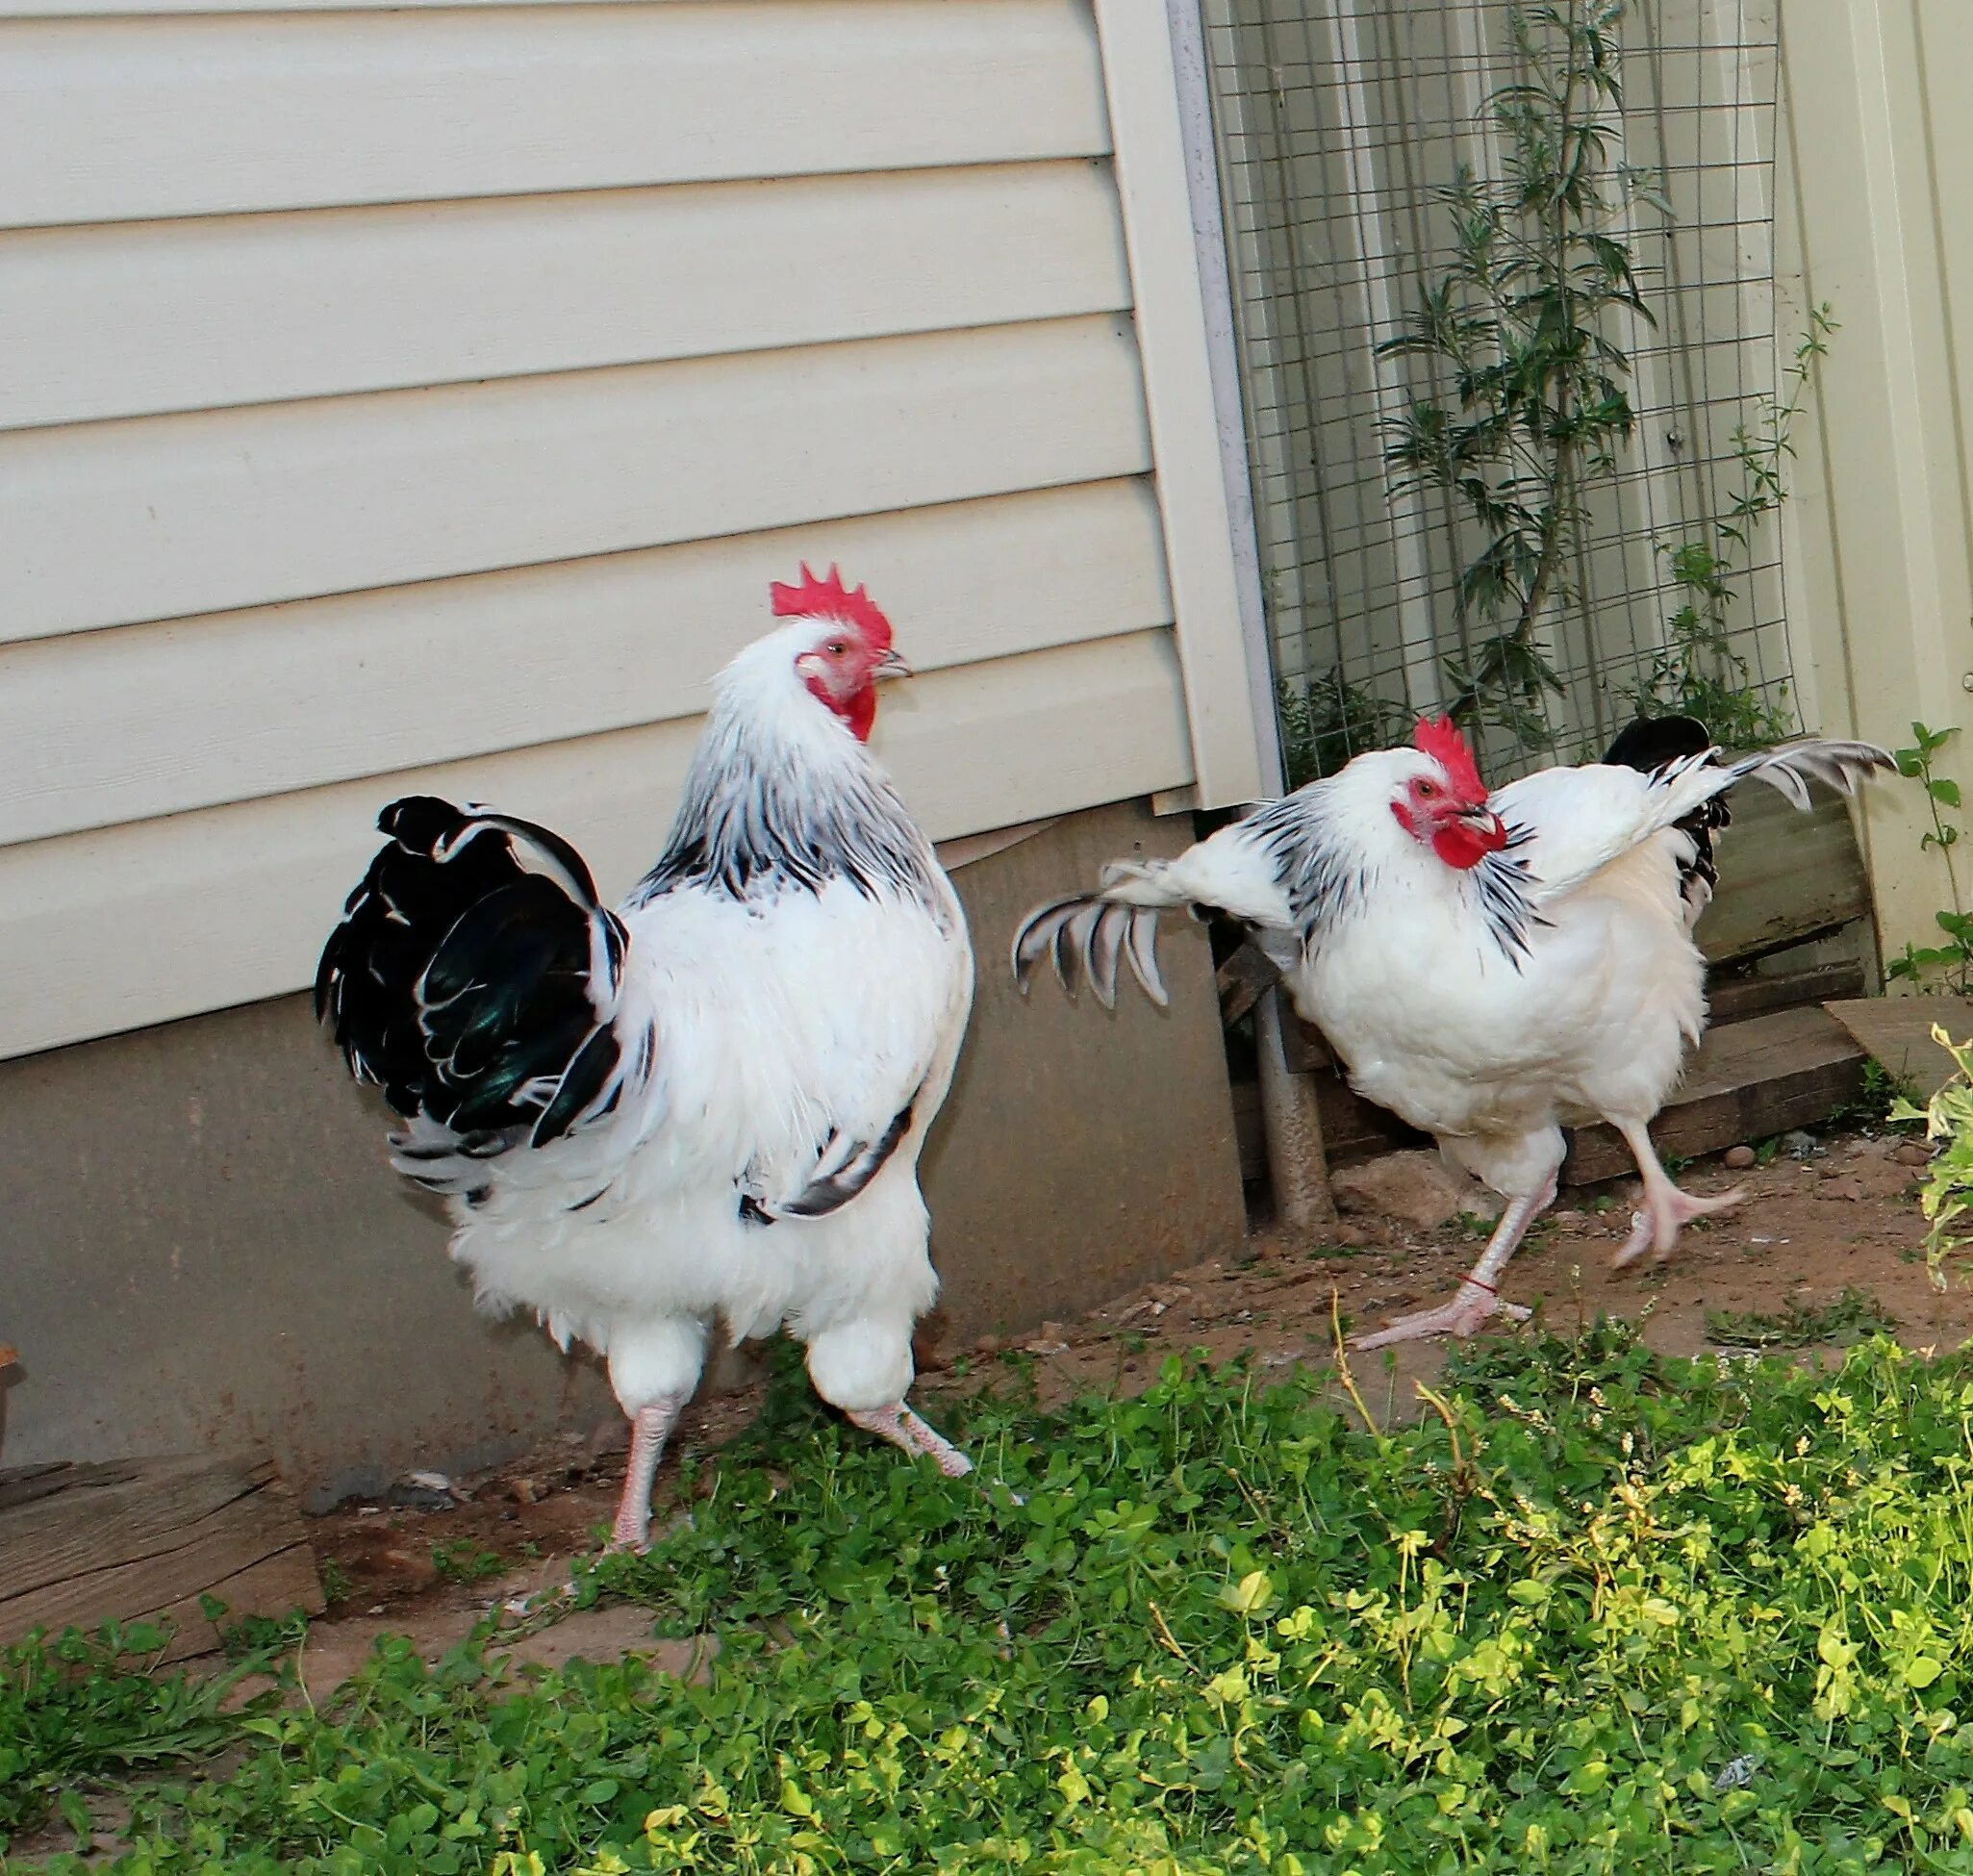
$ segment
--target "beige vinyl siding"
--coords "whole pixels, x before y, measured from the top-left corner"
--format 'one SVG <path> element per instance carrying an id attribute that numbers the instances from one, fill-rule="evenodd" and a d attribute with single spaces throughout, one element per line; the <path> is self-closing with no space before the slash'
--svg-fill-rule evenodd
<path id="1" fill-rule="evenodd" d="M 766 585 L 806 556 L 869 581 L 923 677 L 886 699 L 877 745 L 936 837 L 950 838 L 1188 783 L 1194 775 L 1095 30 L 1086 0 L 623 0 L 622 4 L 304 10 L 72 7 L 0 19 L 0 1054 L 23 1052 L 298 988 L 373 841 L 377 807 L 413 789 L 492 799 L 569 833 L 619 891 L 655 855 L 716 668 L 767 622 Z"/>

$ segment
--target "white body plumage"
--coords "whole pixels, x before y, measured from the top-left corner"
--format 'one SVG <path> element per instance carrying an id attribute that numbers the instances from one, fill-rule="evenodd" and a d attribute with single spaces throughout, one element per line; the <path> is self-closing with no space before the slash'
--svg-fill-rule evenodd
<path id="1" fill-rule="evenodd" d="M 873 1409 L 899 1399 L 911 1382 L 910 1331 L 937 1294 L 916 1160 L 950 1080 L 972 999 L 972 957 L 958 900 L 917 828 L 903 822 L 922 848 L 935 905 L 888 881 L 868 889 L 843 877 L 740 898 L 694 879 L 620 909 L 630 938 L 619 1028 L 649 1026 L 649 1067 L 612 1115 L 569 1137 L 489 1162 L 490 1192 L 476 1206 L 455 1198 L 452 1255 L 470 1269 L 485 1307 L 531 1307 L 559 1342 L 581 1339 L 605 1356 L 625 1412 L 696 1381 L 707 1327 L 721 1319 L 736 1337 L 767 1334 L 784 1323 L 807 1340 L 818 1389 L 837 1407 Z M 826 792 L 866 777 L 896 801 L 870 753 L 804 692 L 780 641 L 786 631 L 757 643 L 725 673 L 697 764 L 748 790 L 755 760 L 774 761 L 798 791 Z M 802 1190 L 831 1138 L 873 1142 L 907 1103 L 913 1116 L 887 1161 L 853 1202 L 827 1216 L 757 1222 L 740 1209 L 742 1193 L 757 1191 L 767 1209 Z"/>
<path id="2" fill-rule="evenodd" d="M 1050 954 L 1066 983 L 1084 966 L 1106 1002 L 1122 958 L 1161 1001 L 1152 940 L 1157 910 L 1182 904 L 1245 922 L 1281 972 L 1300 1012 L 1326 1033 L 1358 1092 L 1435 1137 L 1444 1155 L 1510 1201 L 1488 1251 L 1453 1304 L 1407 1318 L 1361 1345 L 1475 1328 L 1499 1305 L 1493 1282 L 1532 1216 L 1551 1201 L 1566 1149 L 1561 1125 L 1602 1119 L 1617 1127 L 1639 1164 L 1644 1203 L 1619 1262 L 1651 1248 L 1667 1255 L 1682 1222 L 1732 1201 L 1681 1194 L 1658 1164 L 1647 1131 L 1705 1026 L 1705 961 L 1691 935 L 1714 877 L 1709 830 L 1726 823 L 1717 799 L 1738 779 L 1756 775 L 1806 809 L 1809 776 L 1846 791 L 1889 759 L 1871 745 L 1815 740 L 1725 761 L 1691 719 L 1660 719 L 1627 729 L 1607 763 L 1548 769 L 1488 795 L 1453 725 L 1420 723 L 1417 748 L 1373 751 L 1168 860 L 1109 867 L 1098 893 L 1055 900 L 1032 912 L 1014 941 L 1017 980 Z"/>
<path id="3" fill-rule="evenodd" d="M 379 824 L 390 836 L 325 950 L 316 995 L 357 1077 L 377 1083 L 407 1124 L 392 1140 L 396 1168 L 451 1204 L 453 1256 L 470 1271 L 483 1308 L 530 1308 L 565 1349 L 577 1339 L 600 1353 L 635 1433 L 617 1541 L 642 1541 L 651 1474 L 670 1425 L 696 1383 L 714 1326 L 745 1338 L 787 1327 L 804 1340 L 817 1391 L 862 1425 L 956 1473 L 968 1461 L 907 1408 L 912 1328 L 937 1295 L 917 1159 L 949 1085 L 972 1002 L 973 962 L 962 909 L 929 844 L 865 747 L 878 679 L 909 670 L 891 648 L 889 623 L 866 597 L 804 572 L 801 586 L 774 588 L 775 609 L 791 621 L 748 646 L 721 675 L 666 851 L 615 912 L 601 905 L 580 856 L 549 829 L 424 796 L 392 803 Z"/>

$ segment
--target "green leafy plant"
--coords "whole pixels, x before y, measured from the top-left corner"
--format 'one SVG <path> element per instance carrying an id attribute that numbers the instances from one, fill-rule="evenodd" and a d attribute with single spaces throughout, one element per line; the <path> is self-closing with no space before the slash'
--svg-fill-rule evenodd
<path id="1" fill-rule="evenodd" d="M 1785 464 L 1794 454 L 1791 432 L 1836 324 L 1827 304 L 1815 308 L 1784 375 L 1783 396 L 1767 403 L 1756 427 L 1736 427 L 1733 440 L 1738 480 L 1728 498 L 1728 515 L 1713 523 L 1707 535 L 1659 549 L 1683 601 L 1667 622 L 1667 637 L 1629 699 L 1642 715 L 1685 714 L 1701 720 L 1724 748 L 1750 748 L 1783 739 L 1796 730 L 1783 683 L 1765 696 L 1732 643 L 1729 611 L 1758 527 L 1786 501 Z"/>
<path id="2" fill-rule="evenodd" d="M 720 1635 L 720 1657 L 695 1678 L 633 1658 L 515 1673 L 478 1636 L 434 1664 L 389 1638 L 337 1694 L 227 1722 L 201 1750 L 231 1744 L 224 1770 L 137 1786 L 118 1876 L 606 1876 L 686 1868 L 711 1876 L 1631 1876 L 1631 1872 L 1964 1870 L 1973 1838 L 1973 1532 L 1966 1515 L 1973 1366 L 1918 1360 L 1879 1337 L 1849 1350 L 1838 1372 L 1655 1356 L 1621 1325 L 1599 1323 L 1581 1337 L 1479 1338 L 1455 1351 L 1419 1423 L 1379 1428 L 1335 1413 L 1316 1374 L 1262 1388 L 1247 1371 L 1173 1362 L 1142 1399 L 1084 1399 L 1046 1416 L 1024 1398 L 943 1403 L 993 1483 L 941 1481 L 851 1435 L 811 1406 L 787 1404 L 714 1468 L 691 1518 L 644 1558 L 608 1559 L 583 1589 L 648 1602 L 674 1636 Z M 95 1743 L 71 1774 L 42 1766 L 41 1791 L 115 1762 L 114 1741 L 168 1738 L 176 1684 L 148 1682 L 79 1709 L 71 1686 L 30 1663 L 0 1727 L 66 1749 L 79 1718 Z"/>
<path id="3" fill-rule="evenodd" d="M 1839 1103 L 1828 1116 L 1829 1127 L 1873 1131 L 1888 1128 L 1901 1129 L 1912 1124 L 1912 1083 L 1892 1074 L 1874 1058 L 1864 1062 L 1860 1088 L 1856 1096 Z M 1758 1163 L 1766 1163 L 1757 1147 Z"/>
<path id="4" fill-rule="evenodd" d="M 1288 787 L 1297 788 L 1315 778 L 1335 773 L 1358 753 L 1389 745 L 1408 734 L 1410 715 L 1401 706 L 1379 697 L 1369 689 L 1350 684 L 1339 670 L 1296 685 L 1283 677 L 1277 682 L 1277 704 Z"/>
<path id="5" fill-rule="evenodd" d="M 182 1670 L 160 1676 L 155 1665 L 169 1642 L 170 1631 L 152 1624 L 107 1625 L 90 1635 L 72 1630 L 50 1641 L 38 1633 L 0 1652 L 0 1856 L 11 1835 L 39 1823 L 57 1804 L 80 1837 L 88 1832 L 88 1814 L 72 1789 L 80 1782 L 205 1756 L 238 1739 L 256 1710 L 225 1711 L 240 1681 L 270 1666 L 268 1654 L 248 1652 L 225 1674 L 196 1681 Z"/>
<path id="6" fill-rule="evenodd" d="M 435 1542 L 431 1548 L 431 1557 L 435 1572 L 441 1581 L 468 1585 L 499 1575 L 505 1566 L 499 1555 L 468 1539 Z"/>
<path id="7" fill-rule="evenodd" d="M 1772 1348 L 1801 1348 L 1821 1345 L 1846 1346 L 1873 1333 L 1896 1331 L 1897 1320 L 1875 1296 L 1854 1286 L 1845 1286 L 1839 1296 L 1819 1306 L 1801 1298 L 1789 1298 L 1783 1309 L 1776 1312 L 1707 1310 L 1705 1318 L 1707 1336 L 1711 1341 L 1736 1347 Z"/>
<path id="8" fill-rule="evenodd" d="M 1956 1044 L 1942 1027 L 1934 1024 L 1931 1038 L 1951 1054 L 1957 1072 L 1922 1105 L 1907 1098 L 1893 1111 L 1893 1119 L 1924 1122 L 1928 1138 L 1937 1144 L 1921 1187 L 1921 1204 L 1929 1225 L 1926 1248 L 1928 1272 L 1935 1290 L 1946 1288 L 1946 1266 L 1970 1240 L 1960 1229 L 1973 1201 L 1973 1044 Z"/>
<path id="9" fill-rule="evenodd" d="M 1918 948 L 1908 942 L 1903 952 L 1885 963 L 1886 978 L 1906 980 L 1922 989 L 1945 989 L 1963 996 L 1973 982 L 1973 919 L 1966 910 L 1953 854 L 1963 830 L 1941 811 L 1959 812 L 1962 804 L 1959 782 L 1935 772 L 1935 756 L 1958 734 L 1956 727 L 1936 731 L 1918 722 L 1912 723 L 1913 746 L 1893 752 L 1898 773 L 1922 784 L 1932 825 L 1921 837 L 1921 849 L 1939 850 L 1951 898 L 1950 909 L 1940 908 L 1934 917 L 1946 941 L 1937 947 Z"/>
<path id="10" fill-rule="evenodd" d="M 1395 490 L 1440 489 L 1461 501 L 1477 523 L 1482 545 L 1458 575 L 1457 609 L 1491 627 L 1467 660 L 1447 660 L 1453 716 L 1500 724 L 1530 748 L 1551 742 L 1544 695 L 1563 692 L 1537 636 L 1545 611 L 1567 596 L 1567 568 L 1581 538 L 1586 483 L 1614 471 L 1617 450 L 1634 425 L 1627 390 L 1632 363 L 1611 335 L 1619 309 L 1651 322 L 1621 227 L 1636 203 L 1669 212 L 1643 173 L 1612 160 L 1623 95 L 1617 28 L 1622 0 L 1567 0 L 1565 4 L 1512 9 L 1509 25 L 1525 78 L 1493 93 L 1486 108 L 1506 145 L 1500 178 L 1482 178 L 1465 166 L 1441 196 L 1453 228 L 1452 260 L 1382 354 L 1422 359 L 1436 367 L 1452 396 L 1421 398 L 1386 426 L 1386 457 Z"/>

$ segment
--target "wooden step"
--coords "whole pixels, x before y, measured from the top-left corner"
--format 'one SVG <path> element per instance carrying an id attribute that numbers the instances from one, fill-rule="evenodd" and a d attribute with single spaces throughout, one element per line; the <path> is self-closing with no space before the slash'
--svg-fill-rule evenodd
<path id="1" fill-rule="evenodd" d="M 91 1464 L 49 1464 L 0 1471 L 0 1645 L 16 1640 L 35 1629 L 90 1628 L 110 1620 L 169 1619 L 177 1628 L 166 1661 L 212 1650 L 219 1639 L 200 1610 L 201 1595 L 215 1595 L 234 1615 L 282 1616 L 298 1607 L 314 1614 L 325 1607 L 316 1563 L 293 1499 L 276 1478 L 271 1460 L 250 1456 L 179 1456 Z"/>
<path id="2" fill-rule="evenodd" d="M 1689 1158 L 1822 1122 L 1861 1091 L 1866 1053 L 1843 1025 L 1821 1007 L 1778 1010 L 1711 1030 L 1689 1062 L 1682 1083 L 1650 1129 L 1659 1152 Z M 1633 1172 L 1630 1152 L 1613 1128 L 1598 1124 L 1569 1129 L 1569 1154 L 1562 1173 L 1565 1184 L 1589 1184 Z"/>
<path id="3" fill-rule="evenodd" d="M 1818 1006 L 1769 1011 L 1710 1030 L 1687 1066 L 1682 1082 L 1651 1128 L 1659 1151 L 1688 1158 L 1820 1123 L 1860 1092 L 1867 1054 L 1842 1024 Z M 1339 1165 L 1431 1142 L 1385 1110 L 1355 1096 L 1333 1073 L 1321 1073 L 1317 1084 L 1329 1163 Z M 1567 1129 L 1569 1152 L 1562 1178 L 1565 1184 L 1592 1184 L 1634 1172 L 1631 1155 L 1614 1128 L 1598 1124 Z M 1265 1176 L 1265 1146 L 1253 1099 L 1238 1118 L 1244 1174 L 1252 1179 Z"/>
<path id="4" fill-rule="evenodd" d="M 1960 1045 L 1973 1038 L 1973 998 L 1936 994 L 1917 996 L 1833 1001 L 1827 1006 L 1831 1015 L 1842 1024 L 1867 1054 L 1879 1062 L 1889 1076 L 1922 1103 L 1958 1072 L 1950 1055 L 1931 1036 L 1933 1026 L 1939 1026 Z"/>

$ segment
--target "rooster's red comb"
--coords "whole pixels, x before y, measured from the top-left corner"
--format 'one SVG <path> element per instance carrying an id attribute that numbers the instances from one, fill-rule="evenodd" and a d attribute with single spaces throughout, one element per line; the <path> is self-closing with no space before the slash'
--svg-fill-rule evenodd
<path id="1" fill-rule="evenodd" d="M 1463 733 L 1449 715 L 1434 719 L 1420 717 L 1414 731 L 1414 747 L 1439 764 L 1455 794 L 1463 800 L 1475 803 L 1484 801 L 1487 792 Z"/>
<path id="2" fill-rule="evenodd" d="M 886 617 L 869 597 L 864 585 L 847 591 L 837 569 L 833 564 L 825 579 L 818 579 L 805 563 L 801 566 L 799 584 L 771 583 L 771 613 L 778 618 L 824 617 L 858 628 L 873 650 L 887 650 L 892 643 L 892 628 Z"/>

